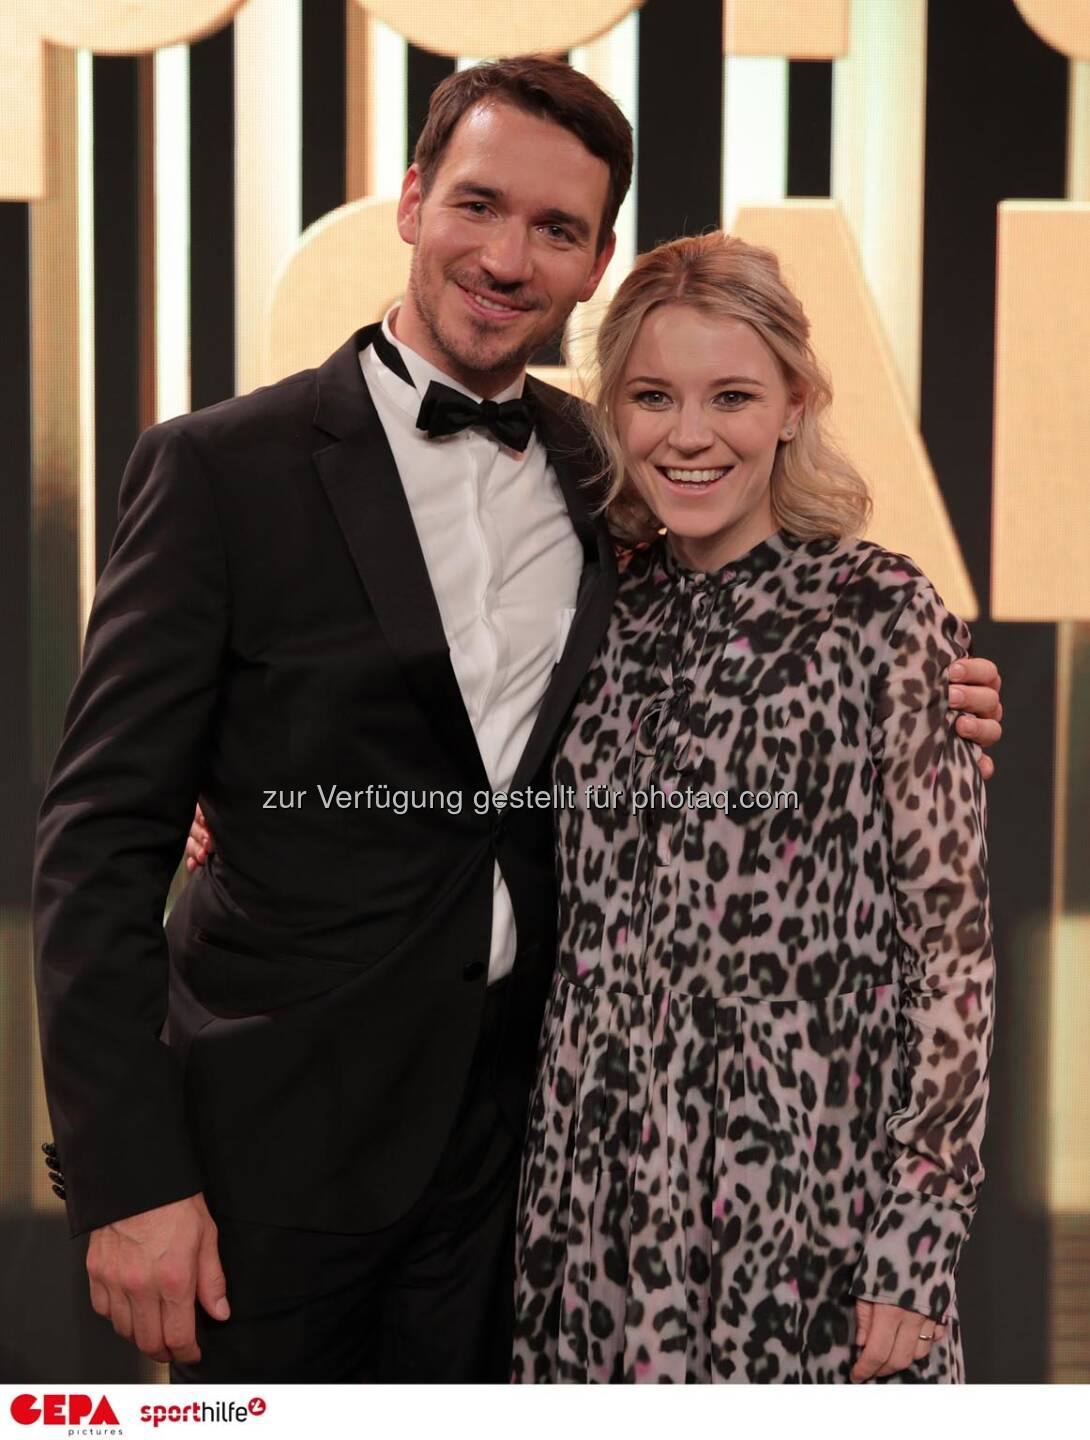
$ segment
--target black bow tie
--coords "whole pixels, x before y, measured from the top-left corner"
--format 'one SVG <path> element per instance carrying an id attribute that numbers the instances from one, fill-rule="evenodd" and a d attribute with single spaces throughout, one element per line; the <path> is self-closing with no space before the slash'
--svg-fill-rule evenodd
<path id="1" fill-rule="evenodd" d="M 524 399 L 510 399 L 500 403 L 490 400 L 479 402 L 449 386 L 434 381 L 429 384 L 418 414 L 417 427 L 427 431 L 429 439 L 450 435 L 472 426 L 479 426 L 488 429 L 500 443 L 516 451 L 525 451 L 533 434 L 534 422 L 530 407 Z"/>
<path id="2" fill-rule="evenodd" d="M 470 426 L 480 426 L 486 429 L 502 444 L 518 451 L 525 451 L 534 430 L 534 417 L 529 403 L 524 399 L 513 399 L 499 403 L 488 400 L 479 403 L 463 393 L 438 382 L 431 382 L 421 404 L 417 419 L 417 428 L 425 430 L 431 439 L 457 433 Z M 407 383 L 413 385 L 412 378 L 397 348 L 391 344 L 380 330 L 372 341 L 376 354 L 389 369 Z"/>

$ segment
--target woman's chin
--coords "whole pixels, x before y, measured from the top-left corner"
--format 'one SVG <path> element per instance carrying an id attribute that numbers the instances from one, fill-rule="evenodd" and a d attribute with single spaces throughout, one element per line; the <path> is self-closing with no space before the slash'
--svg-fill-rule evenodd
<path id="1" fill-rule="evenodd" d="M 680 540 L 709 541 L 729 528 L 729 524 L 720 517 L 678 512 L 676 507 L 663 507 L 667 512 L 663 517 L 662 522 L 670 535 Z"/>

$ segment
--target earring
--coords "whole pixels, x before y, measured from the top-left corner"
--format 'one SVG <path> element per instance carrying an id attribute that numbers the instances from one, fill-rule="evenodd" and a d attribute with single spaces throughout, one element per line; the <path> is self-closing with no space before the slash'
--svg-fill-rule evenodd
<path id="1" fill-rule="evenodd" d="M 795 431 L 794 427 L 790 426 L 785 429 L 784 433 L 785 439 L 789 439 L 793 438 Z"/>

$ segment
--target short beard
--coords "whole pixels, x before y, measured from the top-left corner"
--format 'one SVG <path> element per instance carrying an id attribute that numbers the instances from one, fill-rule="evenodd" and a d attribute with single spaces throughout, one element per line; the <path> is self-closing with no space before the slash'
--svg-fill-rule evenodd
<path id="1" fill-rule="evenodd" d="M 531 347 L 517 346 L 504 353 L 487 357 L 463 353 L 443 332 L 437 314 L 419 281 L 415 250 L 410 270 L 408 288 L 417 312 L 427 329 L 436 348 L 451 364 L 453 369 L 485 377 L 515 368 L 522 369 L 541 348 L 544 342 L 535 341 Z M 557 334 L 558 338 L 563 333 L 561 329 Z"/>

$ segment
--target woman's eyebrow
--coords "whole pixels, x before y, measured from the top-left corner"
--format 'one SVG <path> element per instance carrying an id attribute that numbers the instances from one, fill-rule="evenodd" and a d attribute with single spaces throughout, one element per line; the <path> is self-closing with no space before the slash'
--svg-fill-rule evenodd
<path id="1" fill-rule="evenodd" d="M 746 384 L 763 388 L 763 382 L 750 377 L 735 375 L 715 379 L 710 384 L 714 386 L 721 386 L 731 384 Z M 631 384 L 642 383 L 646 384 L 667 385 L 671 383 L 659 377 L 641 375 L 630 378 L 626 383 Z"/>

